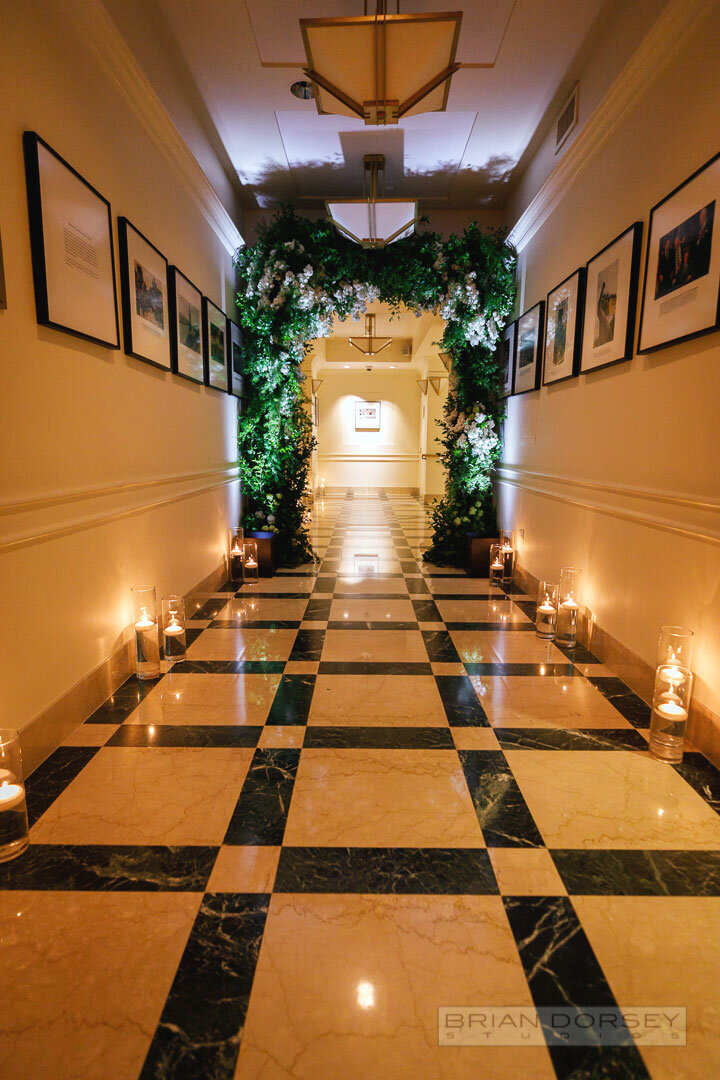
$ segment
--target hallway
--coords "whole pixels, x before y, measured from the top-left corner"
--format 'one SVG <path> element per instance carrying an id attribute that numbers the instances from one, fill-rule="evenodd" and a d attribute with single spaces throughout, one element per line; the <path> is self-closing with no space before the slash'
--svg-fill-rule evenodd
<path id="1" fill-rule="evenodd" d="M 311 533 L 321 563 L 198 599 L 187 658 L 153 684 L 129 680 L 28 779 L 31 848 L 0 870 L 0 937 L 3 947 L 1 1036 L 16 1079 L 273 1078 L 409 1080 L 588 1076 L 673 1078 L 717 1075 L 720 1069 L 716 1028 L 720 937 L 720 773 L 692 750 L 676 768 L 651 760 L 646 750 L 650 709 L 587 651 L 561 649 L 534 636 L 534 598 L 421 562 L 430 533 L 425 510 L 415 497 L 355 490 L 318 501 Z M 566 1047 L 438 1045 L 438 1018 L 441 1007 L 560 1005 L 688 1008 L 688 1045 L 603 1048 Z"/>

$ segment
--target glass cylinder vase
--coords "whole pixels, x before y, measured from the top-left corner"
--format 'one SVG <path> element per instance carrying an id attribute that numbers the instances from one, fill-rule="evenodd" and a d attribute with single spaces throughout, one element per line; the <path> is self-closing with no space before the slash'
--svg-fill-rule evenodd
<path id="1" fill-rule="evenodd" d="M 692 631 L 680 626 L 663 626 L 660 632 L 658 646 L 658 662 L 656 670 L 650 731 L 649 749 L 653 757 L 671 763 L 679 763 L 682 759 L 694 679 L 690 664 L 694 636 Z"/>
<path id="2" fill-rule="evenodd" d="M 558 600 L 559 588 L 557 583 L 546 581 L 541 581 L 539 588 L 536 615 L 536 635 L 543 639 L 550 640 L 554 638 L 557 630 Z"/>
<path id="3" fill-rule="evenodd" d="M 186 625 L 185 606 L 183 597 L 172 595 L 163 599 L 162 612 L 164 659 L 172 662 L 186 659 Z"/>
<path id="4" fill-rule="evenodd" d="M 578 620 L 580 609 L 580 586 L 582 574 L 582 570 L 574 567 L 563 567 L 560 572 L 559 593 L 556 638 L 557 643 L 566 647 L 574 647 L 577 642 Z"/>
<path id="5" fill-rule="evenodd" d="M 504 564 L 502 553 L 502 545 L 499 543 L 494 543 L 490 545 L 489 566 L 489 579 L 490 585 L 499 587 L 503 584 Z"/>
<path id="6" fill-rule="evenodd" d="M 501 557 L 503 561 L 503 574 L 502 583 L 506 585 L 511 583 L 513 579 L 514 569 L 514 550 L 512 536 L 512 532 L 507 530 L 500 530 Z"/>
<path id="7" fill-rule="evenodd" d="M 243 569 L 244 561 L 243 557 L 244 535 L 244 531 L 242 527 L 237 527 L 229 529 L 229 575 L 231 580 L 236 581 L 242 581 L 243 577 Z"/>
<path id="8" fill-rule="evenodd" d="M 160 656 L 157 612 L 156 591 L 154 587 L 132 587 L 131 592 L 133 599 L 135 641 L 136 673 L 139 679 L 153 679 L 160 675 Z"/>
<path id="9" fill-rule="evenodd" d="M 257 583 L 259 578 L 258 551 L 257 541 L 253 539 L 246 539 L 244 542 L 244 582 L 247 584 Z"/>
<path id="10" fill-rule="evenodd" d="M 10 729 L 0 729 L 0 862 L 5 862 L 21 854 L 28 847 L 28 822 L 21 750 L 17 731 Z"/>

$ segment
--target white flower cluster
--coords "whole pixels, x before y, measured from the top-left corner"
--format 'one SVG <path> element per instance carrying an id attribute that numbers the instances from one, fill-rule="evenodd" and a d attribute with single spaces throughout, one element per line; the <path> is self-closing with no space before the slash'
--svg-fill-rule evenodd
<path id="1" fill-rule="evenodd" d="M 452 281 L 447 290 L 445 297 L 438 310 L 440 315 L 448 322 L 455 321 L 460 323 L 467 341 L 471 346 L 484 345 L 490 349 L 494 349 L 502 328 L 494 312 L 486 315 L 481 309 L 481 298 L 476 285 L 476 271 L 465 274 L 464 279 Z M 472 317 L 467 317 L 468 311 Z"/>
<path id="2" fill-rule="evenodd" d="M 486 490 L 490 484 L 489 474 L 495 459 L 500 440 L 495 428 L 495 421 L 483 412 L 481 406 L 477 405 L 467 414 L 451 412 L 446 419 L 446 426 L 449 433 L 458 435 L 456 446 L 466 449 L 466 453 L 470 457 L 469 468 L 465 477 L 465 482 L 469 492 L 480 492 Z"/>

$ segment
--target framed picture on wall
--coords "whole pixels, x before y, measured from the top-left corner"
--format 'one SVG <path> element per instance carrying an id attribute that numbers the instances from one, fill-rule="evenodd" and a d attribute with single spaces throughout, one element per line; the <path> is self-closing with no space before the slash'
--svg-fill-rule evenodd
<path id="1" fill-rule="evenodd" d="M 243 337 L 241 328 L 228 317 L 227 324 L 227 333 L 229 360 L 229 392 L 240 399 L 243 395 Z"/>
<path id="2" fill-rule="evenodd" d="M 173 372 L 191 381 L 202 384 L 205 378 L 201 314 L 202 310 L 202 294 L 176 266 L 170 266 L 168 274 L 168 291 L 172 368 Z"/>
<path id="3" fill-rule="evenodd" d="M 368 401 L 355 401 L 355 430 L 369 430 L 380 431 L 380 413 L 381 403 Z"/>
<path id="4" fill-rule="evenodd" d="M 517 321 L 513 390 L 515 395 L 524 393 L 538 389 L 540 382 L 542 355 L 542 339 L 544 324 L 545 301 L 541 301 L 524 313 Z"/>
<path id="5" fill-rule="evenodd" d="M 497 356 L 502 373 L 503 383 L 502 395 L 506 397 L 512 394 L 515 356 L 517 323 L 513 322 L 505 328 L 499 340 Z"/>
<path id="6" fill-rule="evenodd" d="M 118 228 L 124 349 L 127 354 L 163 369 L 171 370 L 170 323 L 168 307 L 167 260 L 157 248 L 124 217 L 118 217 Z"/>
<path id="7" fill-rule="evenodd" d="M 0 234 L 0 309 L 7 309 L 7 300 L 4 271 L 2 247 L 2 240 Z"/>
<path id="8" fill-rule="evenodd" d="M 37 323 L 115 349 L 120 347 L 111 210 L 110 203 L 86 180 L 33 131 L 25 131 L 23 137 Z"/>
<path id="9" fill-rule="evenodd" d="M 651 209 L 641 311 L 638 352 L 646 353 L 720 329 L 720 154 L 718 154 Z"/>
<path id="10" fill-rule="evenodd" d="M 582 316 L 585 293 L 585 268 L 581 267 L 548 293 L 546 308 L 544 360 L 543 371 L 543 384 L 548 385 L 566 380 L 578 375 L 582 342 L 583 324 Z"/>
<path id="11" fill-rule="evenodd" d="M 206 385 L 222 391 L 228 392 L 228 349 L 227 318 L 224 312 L 219 308 L 207 297 L 203 297 L 202 305 L 203 323 L 203 333 L 205 360 L 205 379 Z"/>
<path id="12" fill-rule="evenodd" d="M 643 222 L 636 222 L 612 241 L 587 263 L 585 312 L 580 370 L 587 373 L 632 358 L 633 348 Z"/>

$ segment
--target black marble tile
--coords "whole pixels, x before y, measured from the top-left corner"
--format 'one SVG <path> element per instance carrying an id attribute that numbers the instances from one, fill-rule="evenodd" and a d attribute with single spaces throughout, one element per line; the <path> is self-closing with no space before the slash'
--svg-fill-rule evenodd
<path id="1" fill-rule="evenodd" d="M 339 563 L 339 559 L 335 558 L 324 559 L 319 568 L 319 575 L 334 576 L 337 574 Z"/>
<path id="2" fill-rule="evenodd" d="M 278 748 L 261 748 L 256 751 L 226 833 L 224 843 L 246 845 L 281 845 L 300 756 L 300 749 Z"/>
<path id="3" fill-rule="evenodd" d="M 580 675 L 571 664 L 498 663 L 465 663 L 466 672 L 471 675 L 498 676 L 561 676 L 565 678 L 572 678 Z"/>
<path id="4" fill-rule="evenodd" d="M 683 762 L 673 766 L 676 770 L 693 788 L 716 812 L 720 814 L 720 772 L 701 752 L 689 752 L 684 754 Z"/>
<path id="5" fill-rule="evenodd" d="M 188 612 L 188 619 L 209 620 L 214 619 L 227 605 L 230 599 L 230 596 L 221 598 L 214 597 L 209 599 L 197 610 Z"/>
<path id="6" fill-rule="evenodd" d="M 487 847 L 526 847 L 545 846 L 540 833 L 503 753 L 499 751 L 471 750 L 460 750 L 459 755 L 471 797 Z"/>
<path id="7" fill-rule="evenodd" d="M 487 852 L 483 849 L 320 847 L 282 847 L 273 893 L 337 893 L 469 895 L 498 894 L 498 888 Z"/>
<path id="8" fill-rule="evenodd" d="M 256 747 L 263 727 L 256 725 L 145 725 L 125 724 L 117 730 L 106 744 L 106 747 L 198 747 L 215 748 Z"/>
<path id="9" fill-rule="evenodd" d="M 373 593 L 357 593 L 335 592 L 333 595 L 334 599 L 357 600 L 370 600 L 374 601 L 395 600 L 408 600 L 408 593 L 385 593 L 381 594 Z"/>
<path id="10" fill-rule="evenodd" d="M 234 594 L 242 583 L 242 579 L 230 578 L 215 590 L 216 593 L 227 593 Z"/>
<path id="11" fill-rule="evenodd" d="M 648 743 L 635 729 L 571 729 L 549 728 L 511 728 L 499 727 L 494 730 L 502 749 L 581 750 L 609 751 L 614 750 L 631 750 L 646 751 Z"/>
<path id="12" fill-rule="evenodd" d="M 284 569 L 280 569 L 276 571 L 276 575 L 278 578 L 287 577 L 300 577 L 304 578 L 317 576 L 316 571 L 312 570 L 300 570 L 292 568 L 286 568 Z"/>
<path id="13" fill-rule="evenodd" d="M 411 561 L 413 566 L 417 567 L 417 563 L 413 558 L 412 549 L 404 543 L 395 543 L 397 557 L 403 560 Z"/>
<path id="14" fill-rule="evenodd" d="M 33 825 L 98 752 L 99 747 L 58 747 L 27 779 L 25 785 L 29 826 Z"/>
<path id="15" fill-rule="evenodd" d="M 537 602 L 518 599 L 512 599 L 512 603 L 532 621 L 535 622 L 536 618 Z"/>
<path id="16" fill-rule="evenodd" d="M 412 599 L 413 608 L 418 622 L 443 622 L 442 618 L 433 599 L 420 600 Z"/>
<path id="17" fill-rule="evenodd" d="M 95 724 L 100 723 L 115 724 L 122 723 L 138 706 L 157 684 L 161 680 L 139 680 L 136 676 L 132 676 L 115 691 L 99 708 L 95 710 L 85 723 Z"/>
<path id="18" fill-rule="evenodd" d="M 306 725 L 311 705 L 316 679 L 315 675 L 305 674 L 284 674 L 281 680 L 272 704 L 267 721 L 268 725 L 285 725 L 289 726 Z"/>
<path id="19" fill-rule="evenodd" d="M 340 620 L 328 622 L 328 629 L 341 630 L 347 630 L 351 629 L 356 630 L 418 630 L 418 625 L 417 621 L 410 622 L 392 621 L 361 621 Z"/>
<path id="20" fill-rule="evenodd" d="M 139 846 L 31 844 L 16 861 L 0 864 L 0 889 L 38 891 L 153 891 L 204 892 L 217 855 L 218 847 L 182 846 Z"/>
<path id="21" fill-rule="evenodd" d="M 555 647 L 568 658 L 569 661 L 576 664 L 589 664 L 602 662 L 597 657 L 581 645 L 576 645 L 573 647 L 569 647 L 559 644 L 556 639 L 552 641 Z"/>
<path id="22" fill-rule="evenodd" d="M 325 637 L 325 630 L 299 629 L 289 658 L 291 662 L 301 661 L 308 661 L 312 662 L 319 661 L 322 653 Z"/>
<path id="23" fill-rule="evenodd" d="M 269 905 L 269 896 L 262 894 L 208 894 L 204 898 L 192 929 L 138 1080 L 232 1080 Z"/>
<path id="24" fill-rule="evenodd" d="M 400 564 L 403 574 L 408 575 L 414 575 L 419 573 L 419 567 L 418 563 L 411 559 L 403 559 Z"/>
<path id="25" fill-rule="evenodd" d="M 193 644 L 204 631 L 205 628 L 186 628 L 186 645 L 189 649 L 189 645 Z"/>
<path id="26" fill-rule="evenodd" d="M 331 605 L 332 601 L 329 599 L 320 599 L 310 598 L 303 616 L 303 621 L 327 621 L 330 617 Z"/>
<path id="27" fill-rule="evenodd" d="M 631 691 L 620 678 L 599 676 L 589 676 L 588 681 L 599 690 L 602 695 L 636 728 L 646 728 L 650 726 L 651 708 L 642 699 Z"/>
<path id="28" fill-rule="evenodd" d="M 425 581 L 421 578 L 407 578 L 406 582 L 408 593 L 415 595 L 420 594 L 429 594 L 430 591 Z"/>
<path id="29" fill-rule="evenodd" d="M 210 623 L 209 629 L 235 629 L 239 630 L 252 629 L 265 629 L 269 630 L 286 629 L 299 629 L 300 625 L 300 620 L 257 620 L 236 619 L 232 620 L 215 620 Z"/>
<path id="30" fill-rule="evenodd" d="M 460 663 L 460 657 L 449 633 L 445 630 L 422 630 L 422 635 L 430 661 L 436 663 Z"/>
<path id="31" fill-rule="evenodd" d="M 439 727 L 406 727 L 402 726 L 374 727 L 337 727 L 313 726 L 308 728 L 303 745 L 307 748 L 331 748 L 346 749 L 367 748 L 411 750 L 430 749 L 454 749 L 454 742 L 449 728 Z"/>
<path id="32" fill-rule="evenodd" d="M 615 849 L 611 850 L 553 849 L 551 854 L 562 879 L 569 893 L 577 895 L 676 896 L 697 896 L 720 897 L 720 851 L 707 851 Z"/>
<path id="33" fill-rule="evenodd" d="M 333 593 L 336 582 L 336 575 L 329 575 L 327 576 L 319 576 L 316 580 L 313 590 L 314 593 Z"/>
<path id="34" fill-rule="evenodd" d="M 463 675 L 436 675 L 435 680 L 445 711 L 450 726 L 490 726 L 488 718 L 468 677 Z"/>
<path id="35" fill-rule="evenodd" d="M 396 662 L 377 662 L 361 661 L 355 662 L 345 661 L 339 662 L 321 661 L 319 667 L 319 674 L 338 675 L 425 675 L 432 674 L 430 663 Z"/>
<path id="36" fill-rule="evenodd" d="M 187 660 L 174 664 L 172 673 L 193 674 L 278 674 L 284 671 L 285 661 L 261 661 Z"/>

